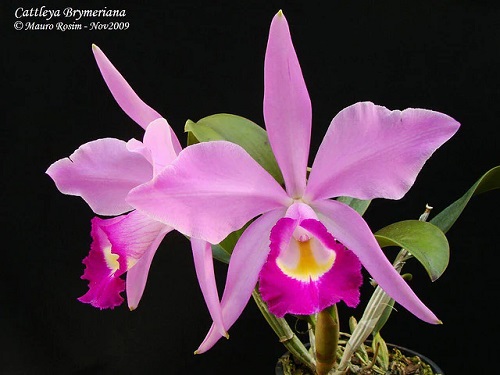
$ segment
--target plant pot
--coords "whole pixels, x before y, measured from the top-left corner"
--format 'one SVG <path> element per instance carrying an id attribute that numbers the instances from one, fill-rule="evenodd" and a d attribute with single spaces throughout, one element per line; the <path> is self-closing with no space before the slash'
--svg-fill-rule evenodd
<path id="1" fill-rule="evenodd" d="M 388 349 L 392 351 L 395 349 L 399 350 L 405 357 L 410 358 L 415 357 L 419 357 L 421 361 L 429 365 L 433 371 L 434 375 L 445 375 L 441 368 L 433 361 L 429 358 L 413 350 L 397 345 L 387 343 Z M 314 375 L 309 369 L 298 366 L 298 371 L 294 372 L 290 372 L 285 370 L 283 365 L 286 361 L 290 362 L 290 353 L 286 351 L 278 360 L 275 369 L 275 375 Z M 404 372 L 396 372 L 402 375 L 407 374 Z M 408 372 L 408 374 L 413 374 L 413 372 Z"/>

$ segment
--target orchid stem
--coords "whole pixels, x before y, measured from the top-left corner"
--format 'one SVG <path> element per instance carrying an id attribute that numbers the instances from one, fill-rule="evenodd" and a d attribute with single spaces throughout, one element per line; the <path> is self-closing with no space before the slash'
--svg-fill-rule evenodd
<path id="1" fill-rule="evenodd" d="M 316 341 L 316 350 L 315 350 L 317 365 L 317 375 L 326 375 L 335 366 L 339 337 L 339 322 L 336 304 L 323 310 L 318 313 L 315 333 Z"/>
<path id="2" fill-rule="evenodd" d="M 260 294 L 256 288 L 252 291 L 252 295 L 260 311 L 268 323 L 277 335 L 280 341 L 295 358 L 313 371 L 315 371 L 316 366 L 314 358 L 312 356 L 298 337 L 294 333 L 284 318 L 278 318 L 269 311 L 266 304 L 262 299 Z"/>

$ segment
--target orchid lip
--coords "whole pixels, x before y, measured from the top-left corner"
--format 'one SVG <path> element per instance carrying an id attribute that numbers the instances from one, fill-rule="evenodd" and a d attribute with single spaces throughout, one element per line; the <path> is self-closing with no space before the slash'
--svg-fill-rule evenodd
<path id="1" fill-rule="evenodd" d="M 278 317 L 282 317 L 286 314 L 307 315 L 314 314 L 323 309 L 342 300 L 349 306 L 356 306 L 359 302 L 359 288 L 362 282 L 361 272 L 361 264 L 356 256 L 330 234 L 322 223 L 314 218 L 315 214 L 309 207 L 303 204 L 297 204 L 287 209 L 287 215 L 279 220 L 274 226 L 271 231 L 270 253 L 260 273 L 259 282 L 259 288 L 263 299 L 268 305 L 271 312 Z"/>

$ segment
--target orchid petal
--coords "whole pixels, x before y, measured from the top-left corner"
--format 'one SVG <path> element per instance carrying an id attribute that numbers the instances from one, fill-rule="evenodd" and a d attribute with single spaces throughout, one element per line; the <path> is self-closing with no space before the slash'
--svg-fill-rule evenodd
<path id="1" fill-rule="evenodd" d="M 306 175 L 311 133 L 312 110 L 310 100 L 296 53 L 293 46 L 287 21 L 281 10 L 273 19 L 270 28 L 269 36 L 265 59 L 264 74 L 264 117 L 270 143 L 283 175 L 288 194 L 293 197 L 301 197 L 304 191 L 306 182 Z"/>
<path id="2" fill-rule="evenodd" d="M 177 157 L 178 152 L 175 151 L 175 148 L 172 142 L 172 136 L 171 129 L 168 123 L 163 117 L 150 123 L 145 133 L 143 143 L 151 150 L 154 168 L 156 173 L 162 170 L 164 166 L 171 164 L 173 160 Z"/>
<path id="3" fill-rule="evenodd" d="M 153 174 L 156 175 L 167 165 L 168 165 L 177 157 L 177 153 L 173 144 L 170 129 L 171 129 L 167 122 L 164 118 L 160 118 L 150 123 L 146 130 L 143 142 L 141 142 L 135 139 L 132 139 L 127 142 L 127 149 L 132 152 L 136 152 L 142 155 L 153 165 Z"/>
<path id="4" fill-rule="evenodd" d="M 245 231 L 240 238 L 233 251 L 229 265 L 224 293 L 221 302 L 224 326 L 228 330 L 232 326 L 241 314 L 251 296 L 252 292 L 256 285 L 259 273 L 267 257 L 270 250 L 269 245 L 270 243 L 269 236 L 271 229 L 276 223 L 285 213 L 285 209 L 279 209 L 266 213 L 252 223 Z M 213 323 L 206 337 L 195 353 L 200 354 L 208 350 L 222 337 L 216 327 Z"/>
<path id="5" fill-rule="evenodd" d="M 154 165 L 153 158 L 151 152 L 151 150 L 146 147 L 143 142 L 140 141 L 134 138 L 133 138 L 126 142 L 127 151 L 128 149 L 130 152 L 134 152 L 143 156 L 152 166 Z M 154 171 L 154 166 L 153 169 Z"/>
<path id="6" fill-rule="evenodd" d="M 174 228 L 187 236 L 202 239 L 212 243 L 219 243 L 230 233 L 240 228 L 251 219 L 260 214 L 288 204 L 291 200 L 277 182 L 253 159 L 238 145 L 225 141 L 214 141 L 196 144 L 184 149 L 176 160 L 151 181 L 132 190 L 129 194 L 127 200 L 133 207 Z"/>
<path id="7" fill-rule="evenodd" d="M 114 66 L 98 46 L 94 44 L 92 46 L 93 53 L 101 73 L 108 87 L 116 101 L 123 111 L 138 124 L 145 129 L 153 121 L 161 117 L 161 115 L 145 103 L 140 98 L 134 91 L 118 70 Z M 178 140 L 172 129 L 170 129 L 172 138 L 172 142 L 177 153 L 182 149 Z"/>
<path id="8" fill-rule="evenodd" d="M 79 147 L 70 157 L 58 160 L 49 167 L 46 172 L 54 181 L 58 189 L 64 194 L 80 196 L 85 200 L 96 214 L 105 215 L 118 215 L 131 210 L 131 206 L 125 202 L 125 197 L 131 189 L 151 179 L 152 175 L 152 168 L 149 162 L 141 156 L 128 150 L 125 142 L 112 138 L 106 138 L 87 143 Z"/>
<path id="9" fill-rule="evenodd" d="M 218 294 L 214 271 L 211 245 L 207 242 L 199 239 L 191 238 L 191 244 L 196 272 L 199 284 L 206 303 L 217 332 L 222 336 L 228 337 L 227 331 L 224 327 L 221 307 Z"/>
<path id="10" fill-rule="evenodd" d="M 357 255 L 363 265 L 373 278 L 388 295 L 420 319 L 426 322 L 436 324 L 441 322 L 420 300 L 388 260 L 378 244 L 368 225 L 357 212 L 345 204 L 333 200 L 317 201 L 312 206 L 321 221 L 332 235 L 345 246 Z"/>
<path id="11" fill-rule="evenodd" d="M 167 165 L 171 164 L 173 160 L 178 156 L 172 141 L 172 134 L 170 131 L 170 126 L 165 118 L 159 118 L 150 123 L 145 132 L 143 142 L 133 138 L 127 142 L 127 149 L 131 152 L 135 152 L 141 155 L 153 165 L 153 173 L 155 176 Z"/>
<path id="12" fill-rule="evenodd" d="M 333 119 L 315 158 L 309 178 L 306 195 L 309 201 L 341 196 L 347 196 L 363 199 L 383 198 L 400 199 L 409 190 L 427 159 L 458 130 L 460 124 L 452 118 L 441 113 L 423 109 L 407 109 L 403 111 L 391 111 L 384 107 L 368 102 L 354 104 L 344 109 Z"/>

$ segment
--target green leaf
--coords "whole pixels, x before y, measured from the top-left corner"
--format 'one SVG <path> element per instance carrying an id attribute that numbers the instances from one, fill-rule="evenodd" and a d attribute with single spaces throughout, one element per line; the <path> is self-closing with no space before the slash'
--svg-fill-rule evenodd
<path id="1" fill-rule="evenodd" d="M 392 246 L 397 246 L 405 249 L 413 255 L 424 267 L 433 281 L 439 278 L 445 270 L 449 261 L 449 245 L 445 235 L 439 228 L 430 223 L 417 220 L 408 220 L 395 223 L 383 228 L 375 233 L 375 237 L 381 247 Z"/>
<path id="2" fill-rule="evenodd" d="M 359 213 L 361 216 L 365 213 L 371 202 L 371 200 L 363 200 L 355 198 L 344 196 L 340 197 L 338 197 L 337 200 L 348 205 Z"/>
<path id="3" fill-rule="evenodd" d="M 243 233 L 250 223 L 250 222 L 246 224 L 242 227 L 242 228 L 231 233 L 222 241 L 221 241 L 220 245 L 227 253 L 232 254 L 232 252 L 237 242 Z"/>
<path id="4" fill-rule="evenodd" d="M 230 253 L 229 253 L 223 248 L 218 244 L 214 245 L 211 245 L 212 249 L 212 254 L 213 258 L 218 260 L 224 263 L 228 264 L 230 260 Z"/>
<path id="5" fill-rule="evenodd" d="M 473 195 L 480 194 L 492 190 L 500 188 L 500 166 L 496 166 L 480 177 L 476 182 L 464 195 L 442 211 L 431 220 L 430 222 L 440 228 L 445 233 L 447 232 L 459 217 Z"/>
<path id="6" fill-rule="evenodd" d="M 188 132 L 187 135 L 187 145 L 189 146 L 194 144 L 199 143 L 199 141 L 194 135 L 192 132 Z"/>
<path id="7" fill-rule="evenodd" d="M 222 113 L 212 115 L 201 119 L 196 123 L 190 120 L 186 121 L 185 131 L 192 133 L 195 138 L 200 142 L 204 142 L 218 140 L 226 140 L 237 144 L 241 146 L 265 169 L 282 185 L 283 179 L 282 175 L 270 146 L 266 131 L 261 127 L 248 119 L 235 115 Z"/>

